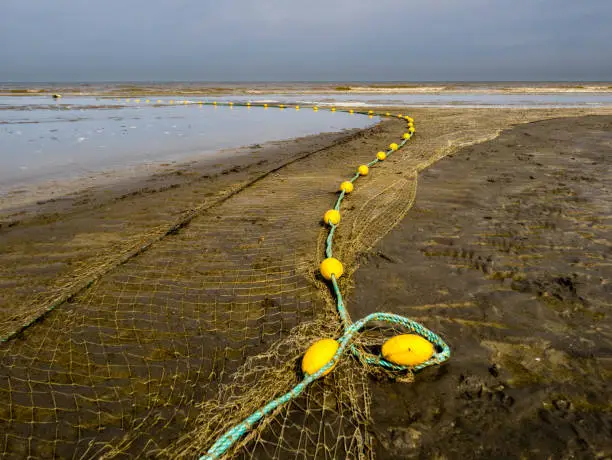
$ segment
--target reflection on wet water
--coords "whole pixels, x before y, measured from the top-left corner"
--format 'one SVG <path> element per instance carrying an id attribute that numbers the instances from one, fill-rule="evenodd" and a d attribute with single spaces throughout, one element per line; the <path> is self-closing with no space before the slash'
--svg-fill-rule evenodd
<path id="1" fill-rule="evenodd" d="M 95 172 L 146 163 L 174 161 L 214 154 L 220 149 L 314 134 L 368 126 L 378 120 L 362 116 L 353 116 L 325 111 L 265 109 L 261 107 L 250 108 L 191 104 L 169 104 L 169 98 L 163 98 L 164 103 L 157 106 L 156 101 L 120 101 L 87 97 L 66 97 L 57 102 L 47 97 L 0 97 L 0 189 L 20 183 L 57 178 L 76 178 Z"/>

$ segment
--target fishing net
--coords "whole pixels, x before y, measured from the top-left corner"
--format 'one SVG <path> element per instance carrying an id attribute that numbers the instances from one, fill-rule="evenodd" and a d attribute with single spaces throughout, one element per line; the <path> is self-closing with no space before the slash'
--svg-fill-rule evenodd
<path id="1" fill-rule="evenodd" d="M 110 242 L 86 245 L 87 235 L 38 243 L 40 248 L 54 248 L 54 256 L 32 255 L 27 265 L 67 262 L 81 246 L 89 255 L 58 281 L 38 285 L 44 274 L 19 269 L 18 254 L 6 254 L 2 277 L 17 286 L 28 311 L 3 312 L 3 336 L 8 338 L 0 347 L 0 450 L 6 458 L 193 457 L 204 453 L 221 433 L 297 383 L 300 356 L 315 339 L 341 335 L 341 326 L 328 285 L 318 278 L 317 267 L 324 254 L 325 229 L 320 225 L 322 213 L 334 203 L 338 184 L 404 132 L 404 122 L 390 121 L 329 149 L 313 152 L 282 167 L 256 176 L 226 178 L 215 194 L 190 185 L 160 192 L 155 204 L 138 214 L 103 207 L 93 210 L 113 236 Z M 373 447 L 368 388 L 376 372 L 351 359 L 344 359 L 329 377 L 316 381 L 299 397 L 274 411 L 227 453 L 248 458 L 371 458 Z M 403 218 L 415 200 L 418 171 L 463 143 L 494 136 L 500 123 L 483 114 L 478 129 L 470 119 L 450 118 L 419 122 L 419 137 L 364 180 L 346 202 L 342 224 L 337 230 L 335 252 L 349 270 L 340 283 L 344 293 L 350 291 L 350 274 L 358 265 L 358 257 Z M 377 326 L 360 337 L 360 345 L 369 346 L 394 332 Z"/>

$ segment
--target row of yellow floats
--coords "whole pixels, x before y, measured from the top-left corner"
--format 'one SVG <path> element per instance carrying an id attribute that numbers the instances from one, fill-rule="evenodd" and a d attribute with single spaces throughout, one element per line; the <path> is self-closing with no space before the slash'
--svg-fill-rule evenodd
<path id="1" fill-rule="evenodd" d="M 381 353 L 384 359 L 394 364 L 406 366 L 414 366 L 424 363 L 432 358 L 435 351 L 432 343 L 417 334 L 401 334 L 388 339 L 381 348 Z M 335 355 L 339 347 L 338 340 L 327 338 L 316 341 L 308 348 L 302 359 L 301 367 L 303 372 L 312 376 L 330 362 Z M 345 272 L 342 264 L 337 258 L 329 257 L 322 261 L 319 268 L 320 273 L 324 279 L 331 281 L 333 276 L 338 280 Z M 329 209 L 323 214 L 323 221 L 328 225 L 338 225 L 342 219 L 339 210 Z M 411 117 L 398 114 L 398 118 L 402 118 L 408 121 L 408 132 L 404 133 L 403 138 L 408 140 L 415 131 L 414 121 Z M 354 184 L 350 181 L 345 181 L 340 184 L 339 191 L 349 194 L 354 191 Z M 357 167 L 357 175 L 366 177 L 369 173 L 369 166 L 363 164 Z M 383 161 L 388 157 L 385 151 L 379 151 L 376 156 L 379 161 Z M 390 150 L 395 151 L 399 148 L 398 144 L 393 143 L 388 146 Z M 325 372 L 321 376 L 329 374 L 333 368 L 333 366 Z M 369 111 L 368 115 L 373 117 L 373 111 Z M 354 109 L 350 109 L 349 113 L 354 113 Z M 392 116 L 388 111 L 385 116 Z"/>
<path id="2" fill-rule="evenodd" d="M 230 101 L 226 102 L 217 102 L 219 101 L 205 102 L 201 101 L 195 102 L 190 102 L 186 100 L 178 101 L 170 100 L 166 103 L 170 105 L 181 104 L 185 105 L 189 104 L 202 106 L 203 104 L 216 106 L 219 105 L 226 105 L 231 107 L 235 105 L 235 103 Z M 143 102 L 141 99 L 124 98 L 124 101 L 128 103 L 130 102 L 139 103 Z M 271 106 L 281 109 L 289 108 L 289 105 L 281 104 Z M 267 102 L 262 104 L 254 105 L 268 109 L 270 106 Z M 248 107 L 254 106 L 250 101 L 243 104 L 238 104 Z M 162 104 L 166 102 L 157 98 L 155 104 Z M 368 113 L 369 117 L 374 117 L 374 113 L 371 109 Z M 349 109 L 348 114 L 354 114 L 356 113 L 354 109 Z M 300 110 L 302 106 L 298 105 L 294 105 L 295 110 Z M 331 106 L 330 110 L 333 112 L 337 111 L 336 107 Z M 148 104 L 152 102 L 150 99 L 145 99 L 144 103 Z M 319 106 L 314 106 L 311 108 L 315 111 L 319 110 Z M 392 115 L 387 112 L 385 115 L 388 117 Z M 119 102 L 123 100 L 119 98 L 115 100 Z"/>

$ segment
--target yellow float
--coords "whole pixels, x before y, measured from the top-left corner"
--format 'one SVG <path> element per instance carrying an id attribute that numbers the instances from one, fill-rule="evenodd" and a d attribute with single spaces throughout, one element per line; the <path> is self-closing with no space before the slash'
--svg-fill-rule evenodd
<path id="1" fill-rule="evenodd" d="M 352 192 L 354 188 L 353 183 L 349 181 L 345 181 L 341 183 L 340 187 L 340 191 L 344 191 L 347 194 Z"/>
<path id="2" fill-rule="evenodd" d="M 377 159 L 380 161 L 384 161 L 386 158 L 386 153 L 383 151 L 379 151 L 377 154 Z"/>
<path id="3" fill-rule="evenodd" d="M 358 168 L 358 172 L 361 176 L 365 176 L 368 175 L 369 171 L 369 167 L 366 165 L 360 165 Z"/>
<path id="4" fill-rule="evenodd" d="M 434 348 L 432 344 L 424 338 L 419 335 L 413 334 L 403 334 L 391 338 L 383 344 L 381 352 L 384 359 L 394 364 L 406 366 L 414 366 L 425 363 L 434 355 Z"/>
<path id="5" fill-rule="evenodd" d="M 404 139 L 410 139 L 411 135 L 410 133 L 404 133 L 403 136 Z"/>
<path id="6" fill-rule="evenodd" d="M 333 339 L 321 339 L 310 346 L 307 350 L 302 360 L 302 371 L 306 374 L 313 375 L 330 362 L 335 355 L 339 347 L 339 343 Z M 320 376 L 322 377 L 330 373 L 336 365 L 333 365 Z"/>
<path id="7" fill-rule="evenodd" d="M 389 146 L 390 149 L 394 151 L 398 150 L 398 144 L 394 143 L 391 143 Z"/>
<path id="8" fill-rule="evenodd" d="M 320 272 L 323 277 L 328 280 L 331 280 L 333 274 L 337 280 L 342 276 L 343 272 L 343 266 L 341 262 L 337 259 L 331 257 L 323 260 L 320 265 Z"/>
<path id="9" fill-rule="evenodd" d="M 341 219 L 340 213 L 339 211 L 334 209 L 329 209 L 331 210 L 326 211 L 323 218 L 324 222 L 329 225 L 338 225 Z"/>

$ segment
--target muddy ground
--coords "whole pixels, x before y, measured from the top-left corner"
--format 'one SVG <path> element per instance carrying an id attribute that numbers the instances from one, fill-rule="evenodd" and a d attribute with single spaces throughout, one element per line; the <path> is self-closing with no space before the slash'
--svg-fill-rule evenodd
<path id="1" fill-rule="evenodd" d="M 450 344 L 453 354 L 449 364 L 417 374 L 415 384 L 381 383 L 372 384 L 372 414 L 379 458 L 610 458 L 612 454 L 612 339 L 612 195 L 612 117 L 586 117 L 540 121 L 504 131 L 497 139 L 462 149 L 420 174 L 415 204 L 404 220 L 372 249 L 354 275 L 355 288 L 349 297 L 350 312 L 356 318 L 375 311 L 391 311 L 416 319 L 441 335 Z"/>
<path id="2" fill-rule="evenodd" d="M 8 458 L 175 457 L 178 451 L 192 458 L 210 446 L 209 440 L 299 381 L 295 368 L 306 346 L 319 337 L 337 336 L 341 330 L 328 287 L 317 275 L 327 232 L 320 219 L 337 197 L 338 184 L 405 132 L 405 122 L 395 118 L 367 130 L 251 149 L 221 164 L 170 165 L 168 171 L 146 179 L 49 199 L 5 215 L 0 233 L 0 335 L 7 340 L 0 345 L 0 452 Z M 604 147 L 609 148 L 609 117 L 554 121 L 519 127 L 509 133 L 529 132 L 499 149 L 513 154 L 461 152 L 428 170 L 437 161 L 464 146 L 493 139 L 501 131 L 525 122 L 590 113 L 576 110 L 412 109 L 418 133 L 408 146 L 372 170 L 344 203 L 334 251 L 345 262 L 344 293 L 353 283 L 352 275 L 361 263 L 349 301 L 352 316 L 383 309 L 417 317 L 449 341 L 455 354 L 447 366 L 421 374 L 414 385 L 372 383 L 358 365 L 348 360 L 273 419 L 242 453 L 247 457 L 351 458 L 378 450 L 379 457 L 483 452 L 528 452 L 558 446 L 545 435 L 557 431 L 579 453 L 605 450 L 593 426 L 597 419 L 606 430 L 605 390 L 607 338 L 604 281 L 610 212 L 606 194 Z M 248 381 L 233 400 L 224 389 L 248 363 L 256 363 L 259 380 Z M 514 431 L 499 429 L 497 440 L 468 431 L 493 432 L 511 413 L 525 425 L 512 425 Z M 478 239 L 459 243 L 456 234 L 481 222 Z M 522 297 L 512 316 L 504 310 L 505 295 Z M 514 197 L 476 218 L 490 199 Z M 530 436 L 532 426 L 545 426 L 542 447 Z M 536 405 L 551 422 L 527 422 Z M 451 181 L 435 179 L 446 167 L 458 185 L 444 192 Z M 559 268 L 549 273 L 538 264 L 558 258 Z M 400 222 L 399 226 L 372 253 L 371 248 Z M 429 216 L 416 231 L 403 229 Z M 397 237 L 397 255 L 385 248 Z M 460 222 L 460 208 L 471 205 L 466 218 Z M 513 157 L 537 140 L 539 146 Z M 559 432 L 557 419 L 570 422 Z M 286 339 L 292 346 L 272 348 Z"/>

